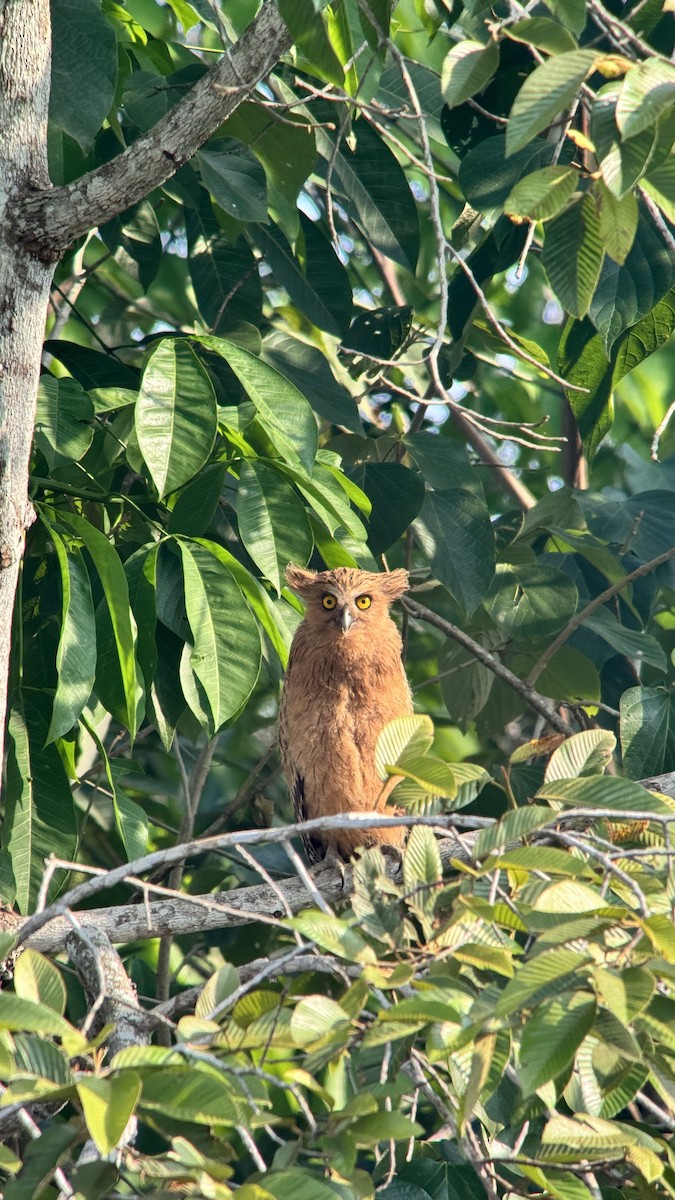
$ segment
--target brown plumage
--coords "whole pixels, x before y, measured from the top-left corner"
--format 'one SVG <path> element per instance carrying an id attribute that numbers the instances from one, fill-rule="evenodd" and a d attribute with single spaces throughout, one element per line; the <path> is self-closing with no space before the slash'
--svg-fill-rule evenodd
<path id="1" fill-rule="evenodd" d="M 295 633 L 283 690 L 280 719 L 280 741 L 283 765 L 298 821 L 340 813 L 383 809 L 396 779 L 383 785 L 375 770 L 374 759 L 376 741 L 384 725 L 394 718 L 413 713 L 410 691 L 401 659 L 402 644 L 398 630 L 389 615 L 389 607 L 408 587 L 408 573 L 399 569 L 383 575 L 345 567 L 316 573 L 290 564 L 285 574 L 288 584 L 306 603 L 306 615 Z M 310 861 L 318 862 L 329 848 L 347 860 L 358 846 L 381 844 L 403 846 L 404 829 L 338 831 L 333 838 L 318 836 L 304 840 Z"/>

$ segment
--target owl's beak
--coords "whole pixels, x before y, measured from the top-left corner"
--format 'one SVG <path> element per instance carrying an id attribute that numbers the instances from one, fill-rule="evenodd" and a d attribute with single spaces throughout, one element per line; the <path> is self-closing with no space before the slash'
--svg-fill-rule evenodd
<path id="1" fill-rule="evenodd" d="M 346 634 L 354 622 L 354 620 L 346 604 L 341 610 L 337 620 L 340 627 L 345 634 Z"/>

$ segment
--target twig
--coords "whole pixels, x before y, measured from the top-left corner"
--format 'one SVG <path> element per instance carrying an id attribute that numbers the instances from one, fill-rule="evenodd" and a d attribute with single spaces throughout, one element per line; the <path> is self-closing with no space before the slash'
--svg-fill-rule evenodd
<path id="1" fill-rule="evenodd" d="M 527 685 L 532 686 L 554 655 L 575 631 L 595 611 L 624 588 L 637 579 L 649 573 L 675 556 L 675 545 L 672 548 L 640 566 L 593 598 L 587 605 L 573 616 L 565 627 L 546 649 L 530 672 L 526 681 Z"/>
<path id="2" fill-rule="evenodd" d="M 673 400 L 669 406 L 663 418 L 659 423 L 655 430 L 650 449 L 650 456 L 653 461 L 659 462 L 659 451 L 660 441 L 675 411 L 675 400 Z"/>

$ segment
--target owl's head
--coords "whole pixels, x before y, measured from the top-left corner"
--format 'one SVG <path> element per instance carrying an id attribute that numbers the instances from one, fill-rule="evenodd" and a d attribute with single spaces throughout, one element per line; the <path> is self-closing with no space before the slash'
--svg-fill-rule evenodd
<path id="1" fill-rule="evenodd" d="M 380 619 L 387 616 L 390 605 L 408 589 L 408 571 L 400 569 L 385 573 L 376 573 L 350 568 L 338 568 L 329 571 L 317 572 L 289 564 L 285 573 L 288 586 L 306 602 L 306 619 L 312 626 L 339 632 L 345 635 L 358 630 L 364 632 Z"/>

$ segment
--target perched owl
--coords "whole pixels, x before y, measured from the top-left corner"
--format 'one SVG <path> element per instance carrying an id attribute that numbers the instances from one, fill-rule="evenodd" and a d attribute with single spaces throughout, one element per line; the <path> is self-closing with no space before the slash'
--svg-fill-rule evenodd
<path id="1" fill-rule="evenodd" d="M 281 701 L 280 740 L 283 764 L 298 821 L 340 813 L 382 809 L 395 780 L 383 784 L 376 773 L 374 759 L 377 738 L 387 721 L 413 713 L 411 695 L 401 659 L 401 637 L 389 614 L 389 607 L 408 587 L 408 574 L 404 569 L 381 574 L 346 568 L 317 572 L 290 565 L 286 571 L 286 582 L 306 602 L 306 614 L 294 637 Z M 347 861 L 357 846 L 385 843 L 401 847 L 405 836 L 403 828 L 339 831 L 332 838 L 319 836 L 304 840 L 310 861 L 317 862 L 331 849 Z"/>

